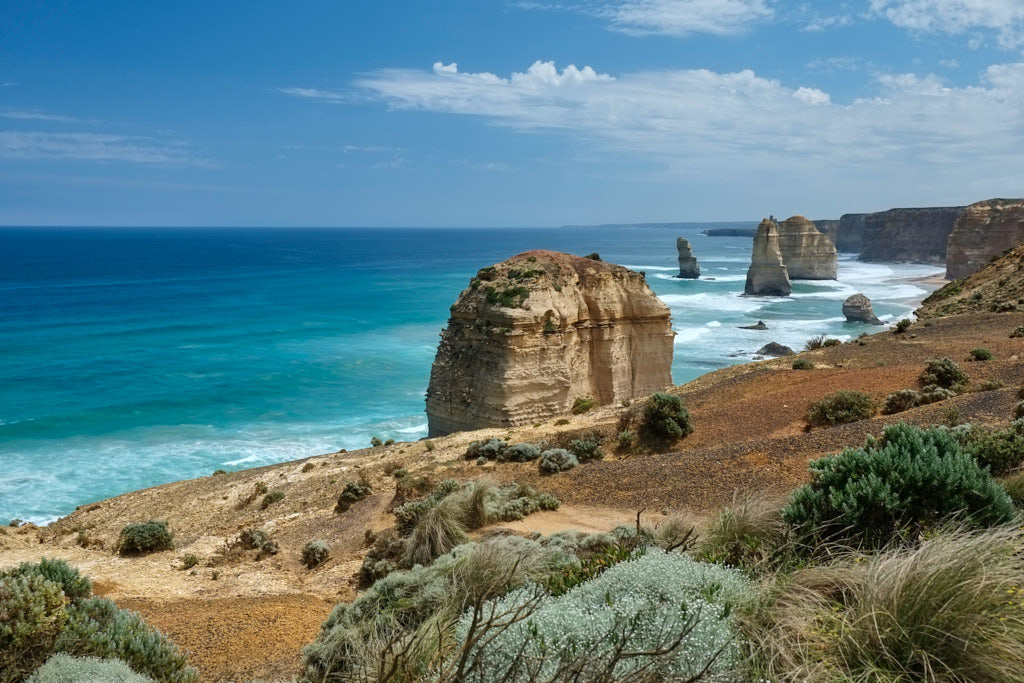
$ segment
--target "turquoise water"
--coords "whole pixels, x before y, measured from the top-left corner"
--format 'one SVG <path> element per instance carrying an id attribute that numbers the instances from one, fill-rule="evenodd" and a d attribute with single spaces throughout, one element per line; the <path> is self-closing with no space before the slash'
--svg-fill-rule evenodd
<path id="1" fill-rule="evenodd" d="M 439 332 L 446 322 L 449 307 L 478 268 L 532 248 L 545 248 L 579 253 L 600 252 L 605 259 L 646 271 L 651 286 L 671 308 L 677 332 L 673 377 L 679 384 L 721 366 L 745 361 L 768 340 L 800 347 L 809 336 L 825 333 L 845 339 L 871 329 L 843 322 L 841 300 L 857 290 L 869 295 L 882 319 L 902 318 L 927 290 L 903 279 L 940 272 L 933 267 L 864 264 L 842 257 L 839 282 L 797 284 L 791 299 L 739 298 L 749 260 L 750 238 L 703 238 L 692 224 L 682 228 L 590 229 L 0 229 L 0 521 L 13 517 L 42 522 L 70 512 L 76 505 L 163 482 L 367 445 L 372 435 L 409 441 L 426 435 L 423 398 Z M 675 280 L 675 237 L 689 236 L 705 277 L 698 281 Z M 765 333 L 736 329 L 760 318 L 772 328 Z"/>

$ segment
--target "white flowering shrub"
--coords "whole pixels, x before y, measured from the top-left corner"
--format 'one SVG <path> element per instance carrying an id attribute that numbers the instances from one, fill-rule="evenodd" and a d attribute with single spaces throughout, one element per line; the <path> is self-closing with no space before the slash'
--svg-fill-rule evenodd
<path id="1" fill-rule="evenodd" d="M 601 680 L 623 680 L 641 676 L 646 680 L 686 679 L 716 681 L 740 680 L 743 646 L 732 618 L 733 606 L 746 600 L 752 589 L 748 581 L 734 570 L 651 548 L 639 557 L 618 564 L 558 597 L 538 596 L 537 589 L 525 586 L 487 604 L 481 612 L 464 614 L 455 632 L 460 643 L 469 643 L 461 668 L 466 679 L 482 681 L 504 680 L 513 681 L 589 680 L 601 675 Z M 480 633 L 480 622 L 494 626 L 493 633 Z M 502 615 L 515 615 L 515 621 Z"/>

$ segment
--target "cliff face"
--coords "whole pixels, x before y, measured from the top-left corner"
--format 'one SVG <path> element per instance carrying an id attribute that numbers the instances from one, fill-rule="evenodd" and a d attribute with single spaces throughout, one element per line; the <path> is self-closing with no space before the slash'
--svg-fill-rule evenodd
<path id="1" fill-rule="evenodd" d="M 432 368 L 426 403 L 430 436 L 490 426 L 517 426 L 570 412 L 576 398 L 591 397 L 600 405 L 657 392 L 670 385 L 674 333 L 670 326 L 669 310 L 650 290 L 643 275 L 616 265 L 555 252 L 530 251 L 482 270 L 455 302 Z"/>
<path id="2" fill-rule="evenodd" d="M 836 243 L 839 226 L 839 220 L 814 220 L 813 223 L 816 229 L 825 236 L 827 236 L 834 246 Z"/>
<path id="3" fill-rule="evenodd" d="M 837 279 L 837 251 L 831 240 L 816 229 L 814 223 L 802 216 L 797 215 L 778 224 L 779 246 L 790 279 Z"/>
<path id="4" fill-rule="evenodd" d="M 784 264 L 779 245 L 778 225 L 773 220 L 764 219 L 760 224 L 754 237 L 751 264 L 748 270 L 744 293 L 746 295 L 767 295 L 788 296 L 792 291 L 787 268 Z"/>
<path id="5" fill-rule="evenodd" d="M 995 256 L 1024 242 L 1024 199 L 992 199 L 975 203 L 967 207 L 956 222 L 948 240 L 946 267 L 946 277 L 950 279 L 964 278 L 978 271 Z"/>
<path id="6" fill-rule="evenodd" d="M 692 279 L 699 278 L 700 274 L 699 265 L 696 258 L 693 256 L 691 246 L 687 239 L 678 236 L 677 240 L 678 262 L 680 271 L 677 277 L 680 278 Z"/>
<path id="7" fill-rule="evenodd" d="M 866 261 L 902 261 L 944 265 L 946 261 L 947 241 L 955 223 L 966 207 L 937 207 L 933 208 L 904 208 L 869 214 L 865 219 L 860 259 Z"/>
<path id="8" fill-rule="evenodd" d="M 870 214 L 859 213 L 855 214 L 845 214 L 840 217 L 836 238 L 834 242 L 838 251 L 846 253 L 860 253 L 863 241 L 863 236 L 865 219 Z"/>

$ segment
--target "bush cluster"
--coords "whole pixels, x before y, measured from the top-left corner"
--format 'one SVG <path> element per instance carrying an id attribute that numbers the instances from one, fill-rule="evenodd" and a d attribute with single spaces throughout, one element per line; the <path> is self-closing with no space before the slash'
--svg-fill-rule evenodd
<path id="1" fill-rule="evenodd" d="M 888 395 L 882 409 L 882 414 L 893 414 L 905 411 L 912 408 L 937 402 L 951 398 L 957 395 L 952 391 L 934 385 L 930 385 L 921 391 L 910 389 L 903 389 Z"/>
<path id="2" fill-rule="evenodd" d="M 174 547 L 173 535 L 170 531 L 166 522 L 162 521 L 151 521 L 144 523 L 134 523 L 126 525 L 121 531 L 118 544 L 119 552 L 123 554 L 144 553 L 170 549 Z"/>
<path id="3" fill-rule="evenodd" d="M 257 559 L 270 555 L 276 555 L 279 551 L 279 545 L 273 539 L 269 533 L 260 529 L 246 529 L 241 532 L 237 543 L 245 548 L 258 550 Z"/>
<path id="4" fill-rule="evenodd" d="M 336 503 L 335 512 L 339 513 L 346 512 L 353 504 L 362 500 L 372 494 L 372 489 L 368 484 L 363 482 L 350 481 L 346 483 L 342 492 L 339 496 Z"/>
<path id="5" fill-rule="evenodd" d="M 693 432 L 693 427 L 690 415 L 679 397 L 672 394 L 662 393 L 655 393 L 644 403 L 643 424 L 650 431 L 664 438 L 673 439 L 681 438 Z"/>
<path id="6" fill-rule="evenodd" d="M 812 426 L 831 426 L 850 423 L 870 418 L 875 412 L 875 403 L 869 395 L 855 391 L 841 390 L 824 396 L 821 400 L 812 403 L 808 408 L 807 423 Z"/>
<path id="7" fill-rule="evenodd" d="M 538 467 L 541 474 L 546 475 L 551 475 L 570 470 L 579 465 L 579 461 L 577 456 L 565 449 L 556 448 L 544 451 L 541 455 L 539 460 Z"/>
<path id="8" fill-rule="evenodd" d="M 815 368 L 813 362 L 805 358 L 797 358 L 792 363 L 792 369 L 797 370 L 810 370 Z"/>
<path id="9" fill-rule="evenodd" d="M 1006 428 L 998 429 L 976 426 L 954 430 L 953 434 L 957 437 L 965 453 L 974 458 L 979 465 L 988 469 L 993 476 L 1004 476 L 1020 468 L 1024 461 L 1024 423 L 1018 423 Z"/>
<path id="10" fill-rule="evenodd" d="M 302 550 L 302 562 L 308 569 L 312 569 L 318 566 L 327 560 L 330 550 L 328 544 L 321 540 L 316 540 L 306 543 Z"/>
<path id="11" fill-rule="evenodd" d="M 986 348 L 979 347 L 971 350 L 970 353 L 972 360 L 977 361 L 987 361 L 993 358 L 992 352 Z"/>
<path id="12" fill-rule="evenodd" d="M 27 679 L 25 683 L 153 683 L 153 679 L 135 672 L 125 663 L 117 659 L 101 659 L 93 657 L 74 657 L 60 653 L 53 655 Z"/>
<path id="13" fill-rule="evenodd" d="M 928 360 L 926 366 L 919 378 L 919 382 L 923 387 L 936 386 L 959 393 L 965 389 L 969 381 L 969 376 L 962 370 L 958 364 L 948 358 Z"/>
<path id="14" fill-rule="evenodd" d="M 580 464 L 593 460 L 602 459 L 604 456 L 601 446 L 602 438 L 600 432 L 593 432 L 593 433 L 570 440 L 568 450 L 575 455 Z"/>

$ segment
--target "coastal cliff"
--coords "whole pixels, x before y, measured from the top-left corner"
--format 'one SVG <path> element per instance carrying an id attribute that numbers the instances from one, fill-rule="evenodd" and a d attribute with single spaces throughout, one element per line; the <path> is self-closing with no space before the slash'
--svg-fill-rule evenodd
<path id="1" fill-rule="evenodd" d="M 837 279 L 837 249 L 829 238 L 817 230 L 814 223 L 803 216 L 797 215 L 778 223 L 778 236 L 779 248 L 790 279 L 808 279 L 812 280 Z"/>
<path id="2" fill-rule="evenodd" d="M 840 218 L 835 241 L 834 242 L 838 251 L 846 253 L 860 253 L 863 242 L 863 236 L 865 219 L 870 214 L 860 213 L 843 214 Z"/>
<path id="3" fill-rule="evenodd" d="M 691 246 L 688 240 L 682 237 L 677 237 L 677 244 L 679 273 L 676 277 L 687 279 L 695 279 L 700 277 L 700 269 L 697 260 L 693 255 Z"/>
<path id="4" fill-rule="evenodd" d="M 814 220 L 813 223 L 816 229 L 828 238 L 834 246 L 836 244 L 840 222 L 840 220 Z"/>
<path id="5" fill-rule="evenodd" d="M 994 257 L 1024 242 L 1024 199 L 991 199 L 970 204 L 957 220 L 948 240 L 946 266 L 948 279 L 964 278 L 978 271 Z"/>
<path id="6" fill-rule="evenodd" d="M 929 208 L 899 208 L 867 215 L 864 220 L 863 241 L 859 258 L 864 261 L 898 261 L 945 265 L 948 240 L 955 223 L 966 207 L 933 207 Z"/>
<path id="7" fill-rule="evenodd" d="M 427 392 L 426 407 L 430 436 L 491 426 L 518 426 L 569 412 L 577 399 L 587 397 L 602 405 L 656 392 L 670 385 L 673 341 L 669 310 L 648 287 L 643 274 L 612 264 L 551 251 L 530 251 L 481 270 L 451 308 L 448 326 L 442 333 Z"/>
<path id="8" fill-rule="evenodd" d="M 744 295 L 767 295 L 788 296 L 792 290 L 787 268 L 784 264 L 779 244 L 778 224 L 772 219 L 763 219 L 760 224 L 754 237 L 751 261 L 747 274 Z"/>

